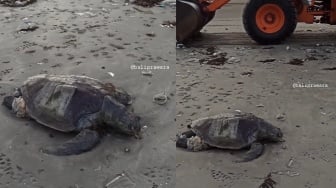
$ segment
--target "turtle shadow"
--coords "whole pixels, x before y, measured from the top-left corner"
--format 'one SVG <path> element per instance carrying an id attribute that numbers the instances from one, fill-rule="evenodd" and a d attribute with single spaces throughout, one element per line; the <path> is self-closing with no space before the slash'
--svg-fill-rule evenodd
<path id="1" fill-rule="evenodd" d="M 137 149 L 142 147 L 137 145 L 140 144 L 137 139 L 130 136 L 122 133 L 112 128 L 104 128 L 97 130 L 100 136 L 100 140 L 97 146 L 89 151 L 80 154 L 70 155 L 73 156 L 80 156 L 78 155 L 88 156 L 84 154 L 86 153 L 90 156 L 88 153 L 96 154 L 101 152 L 110 151 L 129 153 L 130 151 L 134 152 L 139 150 Z M 45 153 L 41 150 L 47 146 L 56 147 L 74 138 L 79 132 L 64 132 L 58 131 L 48 127 L 44 126 L 33 120 L 31 120 L 31 125 L 32 131 L 36 131 L 35 135 L 40 135 L 45 138 L 41 140 L 39 139 L 35 139 L 38 145 L 37 148 L 40 152 Z"/>
<path id="2" fill-rule="evenodd" d="M 217 156 L 224 155 L 230 158 L 227 158 L 228 161 L 236 163 L 243 163 L 240 161 L 236 159 L 240 159 L 244 158 L 244 157 L 249 150 L 249 147 L 244 148 L 235 150 L 236 149 L 225 149 L 213 147 L 200 151 L 194 152 L 195 151 L 190 151 L 182 148 L 176 147 L 176 149 L 178 149 L 182 151 L 185 151 L 193 153 L 203 153 L 216 155 Z M 262 143 L 266 148 L 270 148 L 267 150 L 265 149 L 260 157 L 256 158 L 257 159 L 261 157 L 271 150 L 274 146 L 278 146 L 281 145 L 281 142 L 262 142 Z M 251 161 L 245 161 L 244 163 L 248 162 L 252 162 L 253 160 Z"/>
<path id="3" fill-rule="evenodd" d="M 211 148 L 207 150 L 210 153 L 215 153 L 213 154 L 221 153 L 225 153 L 231 155 L 243 154 L 244 153 L 248 151 L 247 147 L 246 149 L 234 150 L 227 149 L 215 148 Z"/>
<path id="4" fill-rule="evenodd" d="M 16 129 L 20 129 L 23 125 L 25 128 L 24 140 L 28 139 L 32 141 L 36 144 L 38 148 L 42 148 L 49 145 L 54 146 L 58 145 L 75 137 L 79 132 L 63 132 L 49 127 L 42 124 L 31 118 L 18 118 L 9 110 L 4 106 L 0 104 L 0 111 L 8 120 L 8 125 L 4 125 Z M 107 140 L 109 141 L 116 142 L 119 148 L 120 147 L 129 145 L 133 145 L 138 139 L 130 139 L 132 136 L 124 134 L 116 129 L 106 126 L 99 126 L 98 132 L 101 138 L 100 142 L 104 142 Z M 133 107 L 129 107 L 128 110 L 134 111 Z M 148 122 L 142 119 L 143 124 Z M 97 146 L 102 145 L 101 143 Z"/>
<path id="5" fill-rule="evenodd" d="M 1 108 L 0 112 L 10 120 L 9 124 L 15 124 L 16 128 L 21 128 L 18 126 L 27 126 L 31 128 L 31 129 L 40 133 L 49 134 L 53 134 L 49 137 L 53 137 L 52 135 L 58 135 L 62 137 L 68 137 L 69 133 L 66 133 L 55 130 L 41 124 L 32 119 L 28 118 L 18 118 L 12 113 L 2 105 L 1 104 Z"/>
<path id="6" fill-rule="evenodd" d="M 244 149 L 236 150 L 228 149 L 224 149 L 213 147 L 200 151 L 194 152 L 195 151 L 190 151 L 183 148 L 177 147 L 175 148 L 181 151 L 184 151 L 194 153 L 201 153 L 218 154 L 228 154 L 233 156 L 238 154 L 242 154 L 248 151 L 248 148 Z"/>
<path id="7" fill-rule="evenodd" d="M 26 120 L 21 119 L 22 122 L 26 122 L 27 123 L 29 122 L 31 128 L 35 131 L 37 130 L 39 133 L 40 134 L 48 134 L 50 138 L 54 138 L 58 140 L 70 139 L 76 136 L 79 132 L 74 131 L 70 132 L 65 132 L 59 131 L 49 127 L 43 125 L 39 123 L 32 119 Z M 104 139 L 106 137 L 112 137 L 118 139 L 123 139 L 131 137 L 131 136 L 128 135 L 117 130 L 118 129 L 108 127 L 106 126 L 101 126 L 97 131 L 102 139 Z"/>
<path id="8" fill-rule="evenodd" d="M 43 125 L 39 123 L 32 119 L 20 119 L 20 121 L 25 122 L 30 127 L 32 131 L 36 131 L 36 134 L 47 135 L 48 135 L 48 137 L 53 139 L 56 140 L 63 140 L 70 139 L 77 135 L 79 133 L 71 132 L 62 132 L 51 128 Z"/>
<path id="9" fill-rule="evenodd" d="M 247 151 L 248 153 L 248 148 L 240 149 L 241 150 L 224 149 L 218 148 L 212 147 L 214 148 L 210 148 L 206 150 L 204 150 L 204 151 L 210 154 L 221 155 L 225 155 L 231 158 L 227 159 L 233 161 L 237 158 L 242 158 Z"/>

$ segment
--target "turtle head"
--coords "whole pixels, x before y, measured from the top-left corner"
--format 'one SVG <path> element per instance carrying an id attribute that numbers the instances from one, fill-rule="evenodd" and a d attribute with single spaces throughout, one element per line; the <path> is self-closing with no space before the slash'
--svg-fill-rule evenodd
<path id="1" fill-rule="evenodd" d="M 15 113 L 17 117 L 25 117 L 26 115 L 26 104 L 23 98 L 22 97 L 6 96 L 3 101 L 3 105 L 7 107 L 7 108 L 11 110 Z"/>
<path id="2" fill-rule="evenodd" d="M 15 88 L 15 90 L 12 96 L 5 96 L 2 104 L 10 110 L 12 110 L 13 109 L 13 105 L 15 101 L 15 98 L 20 98 L 22 95 L 21 89 L 19 88 Z"/>
<path id="3" fill-rule="evenodd" d="M 142 137 L 141 134 L 141 125 L 140 120 L 142 119 L 138 116 L 134 116 L 134 117 L 131 121 L 128 126 L 129 132 L 130 135 L 135 136 L 135 137 L 140 139 Z"/>
<path id="4" fill-rule="evenodd" d="M 141 138 L 141 128 L 140 117 L 128 112 L 124 113 L 126 114 L 121 114 L 121 116 L 119 117 L 115 117 L 115 116 L 111 118 L 105 119 L 106 124 L 113 129 L 115 129 L 119 132 L 123 134 L 124 134 L 136 137 L 137 138 Z"/>
<path id="5" fill-rule="evenodd" d="M 263 120 L 260 123 L 259 138 L 262 139 L 275 142 L 283 142 L 283 134 L 280 128 L 276 127 L 269 123 Z"/>
<path id="6" fill-rule="evenodd" d="M 125 91 L 122 89 L 117 89 L 115 92 L 115 96 L 113 97 L 117 98 L 115 99 L 124 105 L 127 106 L 131 104 L 132 104 L 133 100 L 132 102 L 132 98 L 131 95 L 130 95 Z"/>
<path id="7" fill-rule="evenodd" d="M 125 106 L 114 99 L 114 98 L 110 97 L 106 97 L 105 101 L 104 101 L 102 109 L 103 115 L 103 120 L 109 127 L 117 129 L 119 132 L 139 138 L 140 136 L 141 128 L 140 117 L 129 111 Z"/>

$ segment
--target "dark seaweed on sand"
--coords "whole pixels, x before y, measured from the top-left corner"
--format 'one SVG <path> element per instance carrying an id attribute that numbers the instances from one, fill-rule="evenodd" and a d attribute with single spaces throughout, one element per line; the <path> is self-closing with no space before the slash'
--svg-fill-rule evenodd
<path id="1" fill-rule="evenodd" d="M 133 3 L 133 4 L 145 7 L 152 7 L 158 4 L 164 0 L 135 0 Z"/>

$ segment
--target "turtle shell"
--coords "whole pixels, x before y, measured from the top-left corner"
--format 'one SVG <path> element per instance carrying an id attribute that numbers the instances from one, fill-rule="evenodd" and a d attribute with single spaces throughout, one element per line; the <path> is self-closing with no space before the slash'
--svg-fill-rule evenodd
<path id="1" fill-rule="evenodd" d="M 103 102 L 105 96 L 114 94 L 115 89 L 113 85 L 107 85 L 102 83 L 98 80 L 84 76 L 66 75 L 46 75 L 44 74 L 31 77 L 25 82 L 21 88 L 22 96 L 26 104 L 26 108 L 27 114 L 41 124 L 60 131 L 67 132 L 77 130 L 78 126 L 77 123 L 81 118 L 94 113 L 100 112 Z"/>
<path id="2" fill-rule="evenodd" d="M 202 118 L 194 121 L 191 126 L 194 133 L 198 136 L 203 139 L 204 142 L 213 147 L 225 149 L 241 149 L 249 146 L 257 140 L 258 128 L 258 124 L 259 118 L 258 118 L 251 114 L 231 114 L 227 113 L 214 116 Z"/>

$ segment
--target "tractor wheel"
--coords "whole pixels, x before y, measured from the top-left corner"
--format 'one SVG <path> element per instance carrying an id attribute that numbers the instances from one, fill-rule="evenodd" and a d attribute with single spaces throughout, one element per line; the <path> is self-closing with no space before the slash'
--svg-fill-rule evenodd
<path id="1" fill-rule="evenodd" d="M 215 16 L 215 12 L 208 12 L 210 13 L 206 13 L 208 14 L 206 24 L 210 22 Z"/>
<path id="2" fill-rule="evenodd" d="M 215 16 L 215 11 L 213 12 L 202 12 L 203 18 L 204 19 L 203 22 L 204 22 L 202 26 L 199 30 L 199 31 L 194 33 L 192 36 L 193 38 L 197 38 L 201 36 L 201 32 L 200 32 L 206 24 L 208 24 Z M 202 2 L 200 5 L 201 8 L 205 7 L 209 5 L 210 4 L 206 2 Z M 199 1 L 197 0 L 190 0 L 196 3 Z"/>
<path id="3" fill-rule="evenodd" d="M 246 6 L 243 15 L 243 21 L 244 27 L 249 36 L 259 44 L 278 44 L 283 41 L 293 33 L 296 27 L 297 21 L 296 13 L 296 9 L 291 0 L 251 0 Z"/>
<path id="4" fill-rule="evenodd" d="M 203 12 L 204 21 L 204 25 L 202 26 L 204 26 L 210 22 L 215 16 L 215 12 Z M 207 6 L 210 4 L 206 2 L 202 2 L 200 6 L 201 6 L 202 8 Z"/>

